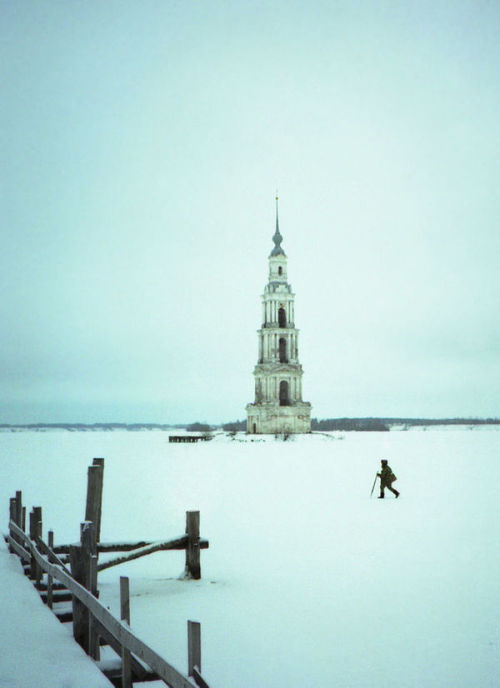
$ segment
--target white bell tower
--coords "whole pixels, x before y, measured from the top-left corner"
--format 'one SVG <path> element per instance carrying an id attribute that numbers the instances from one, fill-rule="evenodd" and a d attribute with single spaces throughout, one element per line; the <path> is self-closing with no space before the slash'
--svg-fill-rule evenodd
<path id="1" fill-rule="evenodd" d="M 269 256 L 269 278 L 262 297 L 262 328 L 258 330 L 259 346 L 259 358 L 254 370 L 255 384 L 255 402 L 247 405 L 247 433 L 311 433 L 311 403 L 302 401 L 302 379 L 303 371 L 298 359 L 298 331 L 295 327 L 294 301 L 295 295 L 287 281 L 287 258 L 281 246 L 282 238 L 279 229 L 278 206 L 278 197 L 276 197 L 276 230 L 273 237 L 274 247 Z"/>

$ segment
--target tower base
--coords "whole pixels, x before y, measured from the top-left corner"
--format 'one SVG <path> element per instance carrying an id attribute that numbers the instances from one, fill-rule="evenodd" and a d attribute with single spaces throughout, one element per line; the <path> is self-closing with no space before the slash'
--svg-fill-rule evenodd
<path id="1" fill-rule="evenodd" d="M 279 434 L 283 433 L 296 434 L 303 434 L 311 432 L 311 404 L 308 402 L 297 402 L 293 405 L 282 406 L 273 403 L 251 404 L 247 404 L 246 408 L 247 412 L 247 433 L 252 434 Z"/>

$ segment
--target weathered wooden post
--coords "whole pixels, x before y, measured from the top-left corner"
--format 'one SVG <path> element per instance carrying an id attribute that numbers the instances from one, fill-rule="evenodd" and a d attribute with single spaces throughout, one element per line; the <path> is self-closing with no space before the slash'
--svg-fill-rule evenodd
<path id="1" fill-rule="evenodd" d="M 188 511 L 186 514 L 186 531 L 187 537 L 186 554 L 185 577 L 197 580 L 201 578 L 200 551 L 200 511 Z"/>
<path id="2" fill-rule="evenodd" d="M 16 498 L 10 498 L 9 505 L 9 523 L 12 522 L 10 521 L 15 522 L 16 514 Z M 9 533 L 10 537 L 14 539 L 15 537 L 9 526 Z M 14 552 L 13 546 L 9 545 L 9 552 Z"/>
<path id="3" fill-rule="evenodd" d="M 16 512 L 15 521 L 18 526 L 23 529 L 23 516 L 22 495 L 22 491 L 16 491 Z M 24 512 L 25 514 L 25 509 Z"/>
<path id="4" fill-rule="evenodd" d="M 38 547 L 38 541 L 42 539 L 43 530 L 42 525 L 42 507 L 33 507 L 34 517 L 35 533 L 34 542 Z M 35 574 L 36 586 L 39 590 L 41 582 L 43 573 L 41 567 L 35 559 L 36 566 L 35 567 Z"/>
<path id="5" fill-rule="evenodd" d="M 120 577 L 120 616 L 121 620 L 130 625 L 130 602 L 129 581 L 129 577 Z M 131 655 L 130 651 L 122 646 L 121 650 L 122 660 L 122 688 L 132 688 Z"/>
<path id="6" fill-rule="evenodd" d="M 25 514 L 25 510 L 22 506 L 22 491 L 16 491 L 16 496 L 10 499 L 9 506 L 9 519 L 13 522 L 18 526 L 24 530 L 25 524 L 23 521 L 23 514 Z M 9 534 L 15 541 L 24 546 L 25 546 L 19 537 L 15 535 L 9 530 Z M 15 551 L 9 547 L 9 551 Z"/>
<path id="7" fill-rule="evenodd" d="M 51 610 L 53 607 L 53 577 L 48 573 L 47 580 L 47 605 Z M 51 529 L 48 532 L 48 547 L 53 551 L 54 543 L 54 533 Z"/>
<path id="8" fill-rule="evenodd" d="M 97 547 L 96 545 L 94 524 L 90 522 L 81 523 L 81 545 L 70 545 L 70 559 L 71 571 L 73 578 L 93 594 L 97 594 L 96 577 L 97 566 L 92 564 L 92 559 L 96 554 Z M 91 647 L 90 637 L 91 633 L 91 626 L 89 612 L 86 608 L 77 598 L 73 596 L 72 604 L 73 608 L 73 634 L 75 639 L 88 654 L 96 649 Z"/>
<path id="9" fill-rule="evenodd" d="M 188 676 L 193 677 L 196 669 L 201 674 L 201 627 L 200 623 L 188 620 L 187 624 L 188 628 Z"/>
<path id="10" fill-rule="evenodd" d="M 29 536 L 31 541 L 36 544 L 37 542 L 37 538 L 41 538 L 42 534 L 42 507 L 34 507 L 30 513 L 29 528 Z M 30 565 L 30 572 L 29 577 L 36 582 L 38 588 L 41 580 L 41 570 L 34 556 L 32 554 Z"/>
<path id="11" fill-rule="evenodd" d="M 32 510 L 29 515 L 29 536 L 31 540 L 34 540 L 35 526 L 35 519 L 34 510 Z M 29 572 L 29 578 L 33 580 L 35 577 L 35 573 L 36 561 L 32 554 L 31 558 Z"/>
<path id="12" fill-rule="evenodd" d="M 101 515 L 102 511 L 103 474 L 104 472 L 104 458 L 93 458 L 93 465 L 88 467 L 88 476 L 86 506 L 85 520 L 93 522 L 95 526 L 95 532 L 96 542 L 100 542 Z"/>
<path id="13" fill-rule="evenodd" d="M 96 597 L 98 597 L 97 580 L 97 544 L 95 524 L 91 522 L 86 522 L 81 525 L 81 543 L 86 569 L 86 578 L 85 587 Z M 87 611 L 88 621 L 88 653 L 94 660 L 99 660 L 100 656 L 100 646 L 99 639 L 94 618 L 91 612 Z"/>

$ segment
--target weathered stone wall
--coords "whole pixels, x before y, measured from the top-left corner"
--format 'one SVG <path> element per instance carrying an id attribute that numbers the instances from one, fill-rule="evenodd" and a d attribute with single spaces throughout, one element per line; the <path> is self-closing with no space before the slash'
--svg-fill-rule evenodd
<path id="1" fill-rule="evenodd" d="M 247 404 L 247 432 L 251 434 L 272 434 L 281 433 L 302 434 L 311 432 L 311 405 L 306 402 L 300 402 L 293 406 L 280 406 L 277 404 Z"/>

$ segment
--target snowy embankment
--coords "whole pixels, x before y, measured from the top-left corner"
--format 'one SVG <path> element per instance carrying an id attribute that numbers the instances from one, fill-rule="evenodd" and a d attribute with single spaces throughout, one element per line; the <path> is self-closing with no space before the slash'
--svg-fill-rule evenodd
<path id="1" fill-rule="evenodd" d="M 102 527 L 102 541 L 169 538 L 182 534 L 186 509 L 201 510 L 201 535 L 210 540 L 210 549 L 201 553 L 203 580 L 196 582 L 178 580 L 183 568 L 183 552 L 162 552 L 100 573 L 101 600 L 117 613 L 119 575 L 130 576 L 132 630 L 181 671 L 186 671 L 186 619 L 196 619 L 202 623 L 203 672 L 214 688 L 315 688 L 320 686 L 402 688 L 491 688 L 498 685 L 500 646 L 498 619 L 500 562 L 497 531 L 500 513 L 500 431 L 431 430 L 427 432 L 337 433 L 295 437 L 286 442 L 268 438 L 216 435 L 213 441 L 194 444 L 168 444 L 168 433 L 5 433 L 0 436 L 3 458 L 0 474 L 0 500 L 7 514 L 8 498 L 22 488 L 24 504 L 44 507 L 44 528 L 54 528 L 56 542 L 77 541 L 84 510 L 87 467 L 97 455 L 106 458 Z M 370 498 L 370 489 L 381 458 L 387 458 L 397 476 L 400 500 Z"/>
<path id="2" fill-rule="evenodd" d="M 24 575 L 19 558 L 8 553 L 3 536 L 0 540 L 0 583 L 2 587 L 0 660 L 0 687 L 8 688 L 110 688 L 110 683 L 76 643 L 67 628 L 62 626 L 51 611 L 42 604 L 40 597 L 33 586 Z"/>

